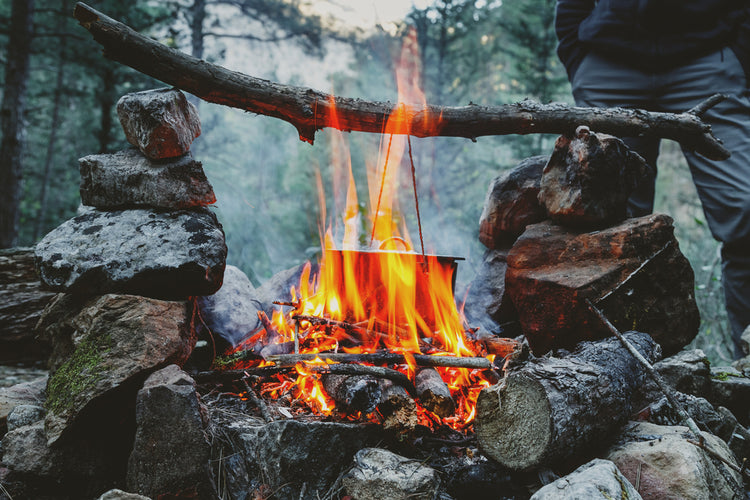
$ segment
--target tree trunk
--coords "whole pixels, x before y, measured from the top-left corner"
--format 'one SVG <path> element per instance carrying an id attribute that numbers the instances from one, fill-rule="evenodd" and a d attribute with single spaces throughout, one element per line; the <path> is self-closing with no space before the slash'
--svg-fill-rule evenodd
<path id="1" fill-rule="evenodd" d="M 0 127 L 2 135 L 2 141 L 0 145 L 0 248 L 8 248 L 17 245 L 18 235 L 19 210 L 24 142 L 24 117 L 31 46 L 33 31 L 33 20 L 34 0 L 12 0 L 12 6 L 8 44 L 3 101 L 0 107 Z"/>
<path id="2" fill-rule="evenodd" d="M 600 341 L 582 343 L 576 352 L 563 358 L 547 357 L 534 359 L 517 370 L 511 372 L 498 384 L 483 390 L 478 398 L 475 428 L 479 445 L 485 454 L 509 469 L 520 470 L 553 465 L 565 460 L 596 451 L 596 447 L 606 445 L 632 414 L 632 396 L 641 384 L 646 371 L 617 338 L 611 337 Z M 645 333 L 629 332 L 624 335 L 650 363 L 660 356 L 660 347 Z"/>
<path id="3" fill-rule="evenodd" d="M 40 206 L 36 218 L 32 240 L 36 242 L 44 229 L 44 223 L 47 210 L 51 167 L 55 151 L 55 146 L 60 120 L 60 110 L 63 91 L 65 68 L 65 54 L 67 42 L 67 36 L 61 36 L 59 39 L 55 89 L 53 97 L 53 104 L 50 130 L 41 182 L 41 189 L 39 202 Z M 63 13 L 67 7 L 67 0 L 61 0 L 60 11 L 58 15 L 57 32 L 63 33 L 65 25 Z"/>
<path id="4" fill-rule="evenodd" d="M 592 130 L 619 136 L 651 136 L 671 139 L 712 159 L 726 159 L 730 154 L 711 133 L 710 127 L 701 121 L 700 116 L 705 110 L 705 104 L 682 114 L 658 113 L 628 109 L 577 108 L 559 104 L 542 105 L 532 101 L 493 107 L 473 105 L 458 107 L 428 105 L 418 106 L 367 101 L 333 96 L 307 88 L 288 86 L 256 78 L 199 60 L 165 46 L 79 2 L 75 9 L 75 17 L 104 47 L 106 56 L 152 77 L 191 93 L 207 101 L 282 119 L 295 126 L 301 139 L 312 143 L 317 129 L 334 126 L 332 117 L 335 111 L 338 121 L 334 127 L 344 131 L 361 131 L 379 133 L 409 134 L 417 137 L 440 136 L 475 138 L 486 135 L 553 133 L 573 134 L 578 126 L 587 125 Z M 400 119 L 391 121 L 383 128 L 395 110 L 402 112 Z M 715 105 L 717 101 L 712 99 L 707 105 Z"/>

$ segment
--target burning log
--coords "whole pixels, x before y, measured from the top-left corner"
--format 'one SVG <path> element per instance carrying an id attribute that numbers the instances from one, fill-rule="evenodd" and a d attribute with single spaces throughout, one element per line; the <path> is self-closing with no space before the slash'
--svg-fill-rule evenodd
<path id="1" fill-rule="evenodd" d="M 380 387 L 376 378 L 368 375 L 342 375 L 331 373 L 327 373 L 322 376 L 321 380 L 324 388 L 330 397 L 335 400 L 338 408 L 347 413 L 353 413 L 357 412 L 368 413 L 374 411 L 381 398 Z"/>
<path id="2" fill-rule="evenodd" d="M 479 444 L 484 453 L 509 469 L 523 470 L 551 464 L 580 455 L 590 448 L 605 443 L 632 414 L 631 397 L 642 381 L 646 371 L 617 338 L 611 337 L 602 341 L 582 343 L 577 351 L 564 358 L 547 357 L 534 359 L 519 369 L 509 373 L 501 383 L 483 390 L 478 397 L 475 427 Z M 629 332 L 624 335 L 644 357 L 653 362 L 660 354 L 660 347 L 645 333 Z"/>
<path id="3" fill-rule="evenodd" d="M 452 416 L 455 412 L 455 403 L 450 393 L 450 390 L 438 372 L 432 368 L 423 368 L 417 372 L 415 379 L 415 384 L 420 402 L 426 408 L 442 418 Z"/>
<path id="4" fill-rule="evenodd" d="M 383 426 L 385 429 L 408 430 L 414 429 L 419 422 L 415 402 L 405 388 L 396 384 L 392 380 L 384 379 L 380 379 L 379 384 L 381 393 L 381 397 L 377 409 L 383 418 Z"/>
<path id="5" fill-rule="evenodd" d="M 361 363 L 384 364 L 406 364 L 407 360 L 404 354 L 385 352 L 383 353 L 349 354 L 339 353 L 307 353 L 269 356 L 265 359 L 281 366 L 293 365 L 299 362 L 311 361 L 317 358 L 338 363 Z M 489 359 L 482 357 L 459 357 L 416 354 L 412 356 L 418 366 L 431 367 L 450 367 L 474 369 L 490 369 L 494 367 Z"/>
<path id="6" fill-rule="evenodd" d="M 302 140 L 312 143 L 317 130 L 332 124 L 331 116 L 335 107 L 339 129 L 381 133 L 384 125 L 394 109 L 394 104 L 331 96 L 313 89 L 283 85 L 256 78 L 197 59 L 175 50 L 137 32 L 82 3 L 77 3 L 74 16 L 104 48 L 105 56 L 164 82 L 189 92 L 204 100 L 282 119 L 295 126 Z M 648 136 L 672 139 L 712 160 L 729 158 L 729 152 L 711 132 L 710 126 L 703 123 L 700 117 L 706 110 L 720 101 L 723 97 L 714 97 L 684 113 L 676 114 L 649 112 L 642 110 L 581 108 L 558 104 L 543 105 L 527 100 L 520 103 L 492 107 L 473 105 L 458 107 L 428 105 L 421 107 L 399 105 L 409 118 L 396 133 L 409 134 L 419 137 L 444 136 L 475 138 L 486 135 L 543 133 L 572 134 L 579 125 L 587 125 L 593 130 L 618 136 Z"/>

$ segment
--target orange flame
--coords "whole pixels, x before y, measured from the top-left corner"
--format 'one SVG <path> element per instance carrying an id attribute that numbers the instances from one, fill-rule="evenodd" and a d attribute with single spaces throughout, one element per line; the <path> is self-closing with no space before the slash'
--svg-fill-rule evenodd
<path id="1" fill-rule="evenodd" d="M 406 363 L 398 368 L 413 378 L 416 366 L 413 354 L 431 354 L 447 356 L 478 356 L 481 350 L 465 337 L 464 323 L 456 307 L 453 292 L 455 265 L 454 260 L 414 253 L 408 232 L 396 222 L 398 174 L 414 119 L 427 120 L 425 98 L 418 86 L 420 63 L 416 33 L 413 29 L 406 38 L 397 73 L 399 100 L 383 129 L 384 133 L 376 169 L 368 171 L 370 211 L 370 248 L 358 249 L 362 224 L 348 145 L 338 126 L 339 119 L 332 100 L 330 117 L 333 134 L 332 142 L 334 181 L 334 209 L 343 225 L 343 235 L 336 233 L 342 224 L 331 224 L 323 236 L 323 253 L 318 274 L 312 276 L 310 263 L 305 266 L 297 289 L 291 289 L 295 306 L 292 311 L 275 313 L 272 322 L 285 341 L 295 340 L 295 329 L 300 332 L 300 352 L 319 352 L 337 350 L 351 353 L 372 352 L 382 349 L 405 354 Z M 476 399 L 481 388 L 489 385 L 478 370 L 440 368 L 439 372 L 450 388 L 457 403 L 456 415 L 443 421 L 457 429 L 466 428 L 474 418 Z M 318 359 L 312 364 L 297 364 L 296 395 L 317 412 L 328 416 L 335 405 L 326 394 L 319 380 L 319 372 L 309 367 L 326 365 Z M 290 388 L 282 382 L 265 392 L 273 395 Z M 312 324 L 299 316 L 312 316 L 323 319 L 324 325 Z M 440 126 L 438 116 L 431 125 Z"/>

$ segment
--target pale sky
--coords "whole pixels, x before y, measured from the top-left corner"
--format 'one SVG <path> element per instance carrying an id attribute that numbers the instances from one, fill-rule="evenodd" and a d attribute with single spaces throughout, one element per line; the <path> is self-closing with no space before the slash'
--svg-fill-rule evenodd
<path id="1" fill-rule="evenodd" d="M 424 8 L 434 0 L 312 0 L 312 5 L 314 9 L 322 14 L 329 14 L 341 19 L 345 23 L 352 26 L 368 27 L 378 24 L 386 24 L 403 18 L 413 6 Z"/>

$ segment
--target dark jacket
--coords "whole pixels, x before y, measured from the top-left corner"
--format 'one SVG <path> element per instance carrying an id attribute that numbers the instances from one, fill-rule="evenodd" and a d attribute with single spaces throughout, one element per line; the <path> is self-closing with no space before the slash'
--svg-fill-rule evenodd
<path id="1" fill-rule="evenodd" d="M 732 48 L 742 64 L 746 74 L 750 76 L 750 0 L 557 0 L 556 29 L 559 42 L 558 53 L 571 79 L 585 55 L 591 51 L 614 57 L 623 62 L 645 70 L 667 69 L 724 47 Z"/>

